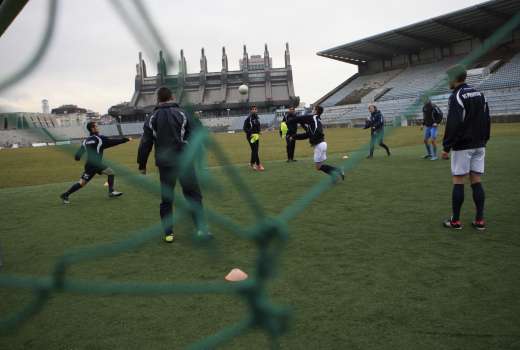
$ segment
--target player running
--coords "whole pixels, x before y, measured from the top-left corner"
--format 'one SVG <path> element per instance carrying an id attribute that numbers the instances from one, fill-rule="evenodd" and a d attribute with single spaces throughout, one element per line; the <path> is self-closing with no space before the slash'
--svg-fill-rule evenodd
<path id="1" fill-rule="evenodd" d="M 469 175 L 476 211 L 476 217 L 472 224 L 475 229 L 482 231 L 486 229 L 484 218 L 485 193 L 481 183 L 481 176 L 484 172 L 485 148 L 490 136 L 490 118 L 488 105 L 483 94 L 465 83 L 467 75 L 465 66 L 457 65 L 448 70 L 448 74 L 450 87 L 453 91 L 449 99 L 449 106 L 446 129 L 444 134 L 442 155 L 443 159 L 449 159 L 449 152 L 452 151 L 451 166 L 453 184 L 452 197 L 452 217 L 444 222 L 445 228 L 462 229 L 462 225 L 460 221 L 460 213 L 464 198 L 464 180 Z"/>
<path id="2" fill-rule="evenodd" d="M 259 119 L 257 112 L 257 108 L 254 104 L 250 109 L 250 113 L 246 119 L 244 120 L 243 129 L 246 134 L 247 141 L 251 149 L 250 165 L 253 170 L 260 171 L 264 171 L 264 166 L 260 163 L 259 154 L 259 141 L 260 137 L 261 127 Z"/>
<path id="3" fill-rule="evenodd" d="M 291 138 L 296 140 L 309 139 L 309 142 L 314 149 L 314 159 L 316 170 L 321 171 L 333 177 L 340 176 L 344 180 L 345 175 L 343 170 L 339 168 L 325 164 L 323 163 L 327 158 L 327 144 L 325 141 L 325 137 L 321 120 L 321 115 L 324 109 L 320 106 L 315 106 L 312 114 L 297 117 L 295 121 L 303 125 L 307 132 L 303 134 L 297 134 L 291 137 Z"/>
<path id="4" fill-rule="evenodd" d="M 377 143 L 386 150 L 388 156 L 392 155 L 391 154 L 388 146 L 383 143 L 384 133 L 384 118 L 382 114 L 375 105 L 370 105 L 369 108 L 370 116 L 367 120 L 364 129 L 370 128 L 371 130 L 370 153 L 367 159 L 373 158 L 374 148 L 376 143 Z"/>
<path id="5" fill-rule="evenodd" d="M 103 163 L 103 151 L 108 148 L 130 141 L 130 138 L 109 138 L 99 134 L 99 130 L 96 122 L 90 122 L 85 126 L 91 135 L 83 141 L 75 156 L 75 160 L 79 161 L 84 153 L 87 152 L 87 162 L 86 160 L 84 171 L 79 181 L 71 186 L 69 190 L 61 194 L 60 197 L 64 204 L 70 204 L 69 196 L 83 187 L 97 174 L 105 174 L 108 178 L 108 189 L 109 197 L 120 197 L 123 193 L 114 190 L 115 175 L 112 169 Z"/>
<path id="6" fill-rule="evenodd" d="M 424 135 L 424 142 L 427 152 L 427 154 L 422 158 L 429 159 L 433 161 L 438 159 L 437 154 L 437 148 L 436 141 L 437 135 L 438 125 L 442 122 L 443 114 L 439 107 L 431 102 L 429 98 L 423 107 L 423 126 L 425 130 Z M 429 144 L 431 139 L 431 145 Z"/>

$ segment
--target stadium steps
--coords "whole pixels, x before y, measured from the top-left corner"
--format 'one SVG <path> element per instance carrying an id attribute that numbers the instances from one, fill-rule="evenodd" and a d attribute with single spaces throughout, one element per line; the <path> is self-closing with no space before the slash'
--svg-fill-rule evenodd
<path id="1" fill-rule="evenodd" d="M 377 89 L 372 90 L 369 94 L 365 95 L 361 100 L 362 103 L 367 103 L 376 101 L 382 96 L 392 89 L 386 87 L 382 87 Z"/>
<path id="2" fill-rule="evenodd" d="M 320 100 L 320 105 L 324 107 L 331 107 L 336 105 L 353 93 L 357 90 L 366 89 L 376 89 L 382 87 L 389 81 L 399 75 L 402 71 L 402 69 L 395 70 L 366 75 L 356 75 L 338 87 L 331 93 L 329 93 L 329 97 Z"/>
<path id="3" fill-rule="evenodd" d="M 408 98 L 415 98 L 421 95 L 426 91 L 432 89 L 436 83 L 440 81 L 444 78 L 446 70 L 452 65 L 461 59 L 457 57 L 453 57 L 438 62 L 413 66 L 407 68 L 384 86 L 385 87 L 391 89 L 381 96 L 377 101 L 384 101 Z"/>
<path id="4" fill-rule="evenodd" d="M 520 87 L 520 53 L 519 53 L 512 57 L 510 61 L 505 63 L 492 74 L 490 74 L 484 82 L 479 86 L 483 90 L 498 89 Z"/>
<path id="5" fill-rule="evenodd" d="M 363 88 L 355 90 L 335 105 L 337 106 L 360 103 L 363 97 L 371 92 L 376 88 L 370 87 L 366 87 L 368 88 Z"/>
<path id="6" fill-rule="evenodd" d="M 491 111 L 491 116 L 499 116 L 516 115 L 520 114 L 520 87 L 513 89 L 505 89 L 484 91 L 487 100 Z M 322 118 L 323 124 L 355 124 L 355 121 L 365 119 L 369 116 L 368 109 L 369 103 L 362 103 L 349 105 L 331 107 L 325 108 Z M 417 119 L 422 120 L 422 104 L 417 104 L 415 98 L 407 98 L 384 101 L 376 103 L 378 107 L 383 113 L 387 121 L 402 115 L 407 114 Z M 431 97 L 432 102 L 438 105 L 441 109 L 446 117 L 447 113 L 449 93 Z"/>

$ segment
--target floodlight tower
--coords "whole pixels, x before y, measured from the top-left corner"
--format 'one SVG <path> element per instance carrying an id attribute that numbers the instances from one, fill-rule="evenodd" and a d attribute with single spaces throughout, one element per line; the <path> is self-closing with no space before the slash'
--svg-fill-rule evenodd
<path id="1" fill-rule="evenodd" d="M 47 99 L 43 99 L 42 102 L 42 112 L 45 114 L 50 114 L 50 112 L 49 101 Z"/>

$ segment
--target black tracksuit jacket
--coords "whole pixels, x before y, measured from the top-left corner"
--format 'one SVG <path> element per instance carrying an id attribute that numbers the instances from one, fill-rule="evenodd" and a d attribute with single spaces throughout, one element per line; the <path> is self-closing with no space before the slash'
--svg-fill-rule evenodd
<path id="1" fill-rule="evenodd" d="M 435 108 L 439 108 L 434 104 L 425 104 L 423 107 L 423 125 L 427 127 L 432 127 L 434 123 L 438 125 L 442 122 L 442 115 L 436 117 L 434 112 Z"/>
<path id="2" fill-rule="evenodd" d="M 294 113 L 288 113 L 284 116 L 283 120 L 287 125 L 288 128 L 287 133 L 288 136 L 293 136 L 297 134 L 297 115 Z"/>
<path id="3" fill-rule="evenodd" d="M 324 141 L 325 141 L 325 136 L 323 130 L 323 126 L 321 120 L 320 115 L 305 115 L 303 116 L 296 117 L 295 122 L 301 124 L 305 129 L 307 133 L 301 134 L 297 134 L 293 137 L 298 140 L 309 138 L 310 145 L 315 146 Z"/>
<path id="4" fill-rule="evenodd" d="M 384 127 L 384 118 L 382 112 L 379 110 L 375 110 L 375 111 L 370 113 L 370 118 L 366 121 L 364 129 L 366 129 L 370 128 L 371 130 L 371 134 L 373 134 L 378 131 L 383 129 Z"/>
<path id="5" fill-rule="evenodd" d="M 155 164 L 159 167 L 173 167 L 177 165 L 179 154 L 187 144 L 192 131 L 197 124 L 188 114 L 175 103 L 162 103 L 155 107 L 154 112 L 146 120 L 143 127 L 144 132 L 139 145 L 137 161 L 141 170 L 146 169 L 147 160 L 152 149 L 155 145 Z"/>
<path id="6" fill-rule="evenodd" d="M 75 160 L 79 161 L 85 152 L 87 153 L 87 160 L 85 165 L 85 169 L 91 169 L 96 171 L 96 172 L 104 170 L 107 166 L 103 164 L 103 151 L 108 148 L 130 141 L 128 138 L 109 138 L 103 135 L 97 134 L 92 134 L 82 142 L 81 146 L 78 150 L 75 155 Z"/>
<path id="7" fill-rule="evenodd" d="M 455 151 L 485 147 L 490 137 L 490 118 L 489 107 L 483 94 L 475 89 L 466 84 L 462 84 L 454 90 L 449 99 L 449 107 L 445 132 L 443 142 L 444 152 Z"/>
<path id="8" fill-rule="evenodd" d="M 257 114 L 251 114 L 244 120 L 243 129 L 244 133 L 245 131 L 248 141 L 251 137 L 251 135 L 256 133 L 260 133 L 261 129 L 261 125 Z"/>

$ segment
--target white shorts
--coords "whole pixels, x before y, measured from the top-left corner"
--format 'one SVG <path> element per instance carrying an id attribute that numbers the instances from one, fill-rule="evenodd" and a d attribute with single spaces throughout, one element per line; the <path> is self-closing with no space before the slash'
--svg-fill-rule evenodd
<path id="1" fill-rule="evenodd" d="M 324 142 L 319 143 L 318 145 L 314 146 L 314 162 L 316 163 L 320 163 L 324 162 L 327 158 L 327 153 L 326 155 L 327 149 L 327 143 L 323 141 Z"/>
<path id="2" fill-rule="evenodd" d="M 471 172 L 478 174 L 484 174 L 485 158 L 485 147 L 480 148 L 463 150 L 459 151 L 453 151 L 451 158 L 451 170 L 453 176 L 461 176 L 469 174 Z"/>

